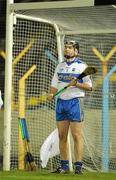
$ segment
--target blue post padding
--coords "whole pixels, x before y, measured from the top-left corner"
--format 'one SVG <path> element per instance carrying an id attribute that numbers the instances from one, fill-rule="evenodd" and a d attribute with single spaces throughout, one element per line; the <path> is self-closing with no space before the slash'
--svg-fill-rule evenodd
<path id="1" fill-rule="evenodd" d="M 53 55 L 51 51 L 47 49 L 45 49 L 45 54 L 49 60 L 53 61 L 57 66 L 58 62 L 57 58 Z"/>
<path id="2" fill-rule="evenodd" d="M 103 86 L 103 120 L 102 124 L 103 122 L 102 127 L 102 170 L 106 172 L 108 172 L 109 166 L 109 80 L 106 76 L 104 79 Z"/>
<path id="3" fill-rule="evenodd" d="M 20 120 L 22 124 L 23 133 L 24 135 L 24 139 L 27 139 L 25 140 L 29 141 L 29 136 L 27 127 L 26 120 L 25 118 L 21 118 Z"/>
<path id="4" fill-rule="evenodd" d="M 105 77 L 103 83 L 103 109 L 102 107 L 103 111 L 102 113 L 103 117 L 102 132 L 103 137 L 102 138 L 102 169 L 104 172 L 108 172 L 109 168 L 109 79 L 112 74 L 112 73 L 116 71 L 116 64 Z"/>

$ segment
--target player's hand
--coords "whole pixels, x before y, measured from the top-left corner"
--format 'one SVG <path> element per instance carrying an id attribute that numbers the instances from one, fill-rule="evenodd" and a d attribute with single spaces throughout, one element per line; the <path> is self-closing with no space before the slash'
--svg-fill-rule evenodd
<path id="1" fill-rule="evenodd" d="M 48 101 L 52 101 L 54 97 L 53 94 L 52 95 L 51 93 L 47 95 L 47 99 Z"/>
<path id="2" fill-rule="evenodd" d="M 74 79 L 70 82 L 70 86 L 76 86 L 77 82 L 77 81 L 78 80 Z"/>

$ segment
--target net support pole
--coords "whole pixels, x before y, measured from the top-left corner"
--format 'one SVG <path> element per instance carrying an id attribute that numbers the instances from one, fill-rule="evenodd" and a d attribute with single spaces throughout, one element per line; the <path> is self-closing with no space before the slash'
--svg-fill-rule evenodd
<path id="1" fill-rule="evenodd" d="M 69 128 L 68 137 L 68 152 L 69 164 L 69 168 L 72 173 L 73 171 L 73 166 L 72 161 L 72 157 L 71 144 L 71 133 Z"/>
<path id="2" fill-rule="evenodd" d="M 107 64 L 111 57 L 115 54 L 116 50 L 116 46 L 114 46 L 104 58 L 101 53 L 95 48 L 92 49 L 96 56 L 101 60 L 102 64 L 102 73 L 104 77 L 107 73 Z"/>
<path id="3" fill-rule="evenodd" d="M 7 7 L 6 24 L 6 53 L 5 70 L 5 91 L 4 114 L 4 133 L 3 150 L 3 170 L 5 171 L 9 171 L 10 169 L 10 158 L 11 140 L 11 98 L 12 80 L 12 55 L 13 37 L 13 12 L 11 12 L 10 5 L 13 4 L 13 0 L 7 0 Z"/>
<path id="4" fill-rule="evenodd" d="M 102 142 L 102 171 L 104 172 L 108 172 L 109 170 L 109 81 L 110 77 L 116 70 L 116 64 L 104 78 L 103 85 L 103 113 L 102 111 L 103 115 L 102 130 L 102 136 L 103 134 L 102 139 L 103 137 Z"/>
<path id="5" fill-rule="evenodd" d="M 6 55 L 4 51 L 0 51 L 0 54 L 4 60 L 6 59 Z"/>
<path id="6" fill-rule="evenodd" d="M 62 62 L 64 58 L 63 47 L 62 48 L 63 44 L 63 35 L 60 35 L 59 32 L 60 32 L 59 27 L 55 24 L 54 23 L 54 27 L 56 31 L 57 44 L 58 54 L 58 61 L 61 62 Z"/>

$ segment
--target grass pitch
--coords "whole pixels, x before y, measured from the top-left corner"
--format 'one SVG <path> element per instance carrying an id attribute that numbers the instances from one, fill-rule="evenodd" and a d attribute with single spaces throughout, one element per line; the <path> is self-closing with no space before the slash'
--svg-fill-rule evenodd
<path id="1" fill-rule="evenodd" d="M 116 173 L 107 173 L 91 172 L 84 172 L 84 174 L 82 175 L 76 175 L 72 173 L 64 175 L 58 174 L 46 173 L 38 172 L 40 171 L 34 172 L 30 172 L 18 171 L 2 172 L 1 170 L 0 175 L 0 179 L 3 180 L 59 180 L 57 179 L 64 180 L 78 180 L 76 179 L 83 180 L 115 180 L 116 178 Z"/>

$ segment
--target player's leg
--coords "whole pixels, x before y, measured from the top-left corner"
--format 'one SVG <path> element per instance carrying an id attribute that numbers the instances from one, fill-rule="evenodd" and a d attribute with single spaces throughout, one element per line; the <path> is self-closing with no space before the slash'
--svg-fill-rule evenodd
<path id="1" fill-rule="evenodd" d="M 64 120 L 66 121 L 57 122 L 58 131 L 59 135 L 59 145 L 61 153 L 60 154 L 60 158 L 66 160 L 68 159 L 67 148 L 68 147 L 67 144 L 67 140 L 69 125 L 69 121 Z"/>
<path id="2" fill-rule="evenodd" d="M 74 141 L 74 145 L 75 159 L 75 164 L 74 162 L 75 169 L 75 173 L 80 174 L 82 173 L 82 165 L 83 149 L 83 142 L 82 127 L 82 122 L 78 123 L 80 122 L 71 122 L 70 126 L 72 135 Z"/>
<path id="3" fill-rule="evenodd" d="M 82 123 L 83 119 L 83 99 L 81 98 L 77 98 L 72 101 L 73 106 L 71 115 L 70 118 L 71 116 L 70 126 L 72 135 L 74 142 L 75 159 L 75 164 L 74 162 L 75 169 L 75 173 L 80 174 L 81 174 L 82 167 L 82 163 L 83 147 L 83 140 L 82 129 L 83 121 Z"/>
<path id="4" fill-rule="evenodd" d="M 63 172 L 66 173 L 69 171 L 69 167 L 68 152 L 68 147 L 67 140 L 69 125 L 70 122 L 65 120 L 66 121 L 57 121 L 57 124 L 59 136 L 59 142 L 60 156 L 61 162 L 60 160 L 61 166 L 61 168 L 62 174 Z"/>
<path id="5" fill-rule="evenodd" d="M 56 121 L 58 129 L 59 138 L 59 142 L 60 156 L 61 162 L 60 160 L 61 166 L 60 170 L 62 174 L 63 171 L 64 173 L 69 171 L 69 166 L 68 155 L 68 151 L 67 153 L 68 149 L 67 140 L 69 125 L 70 123 L 71 122 L 67 121 L 66 117 L 67 118 L 66 114 L 68 114 L 65 111 L 65 107 L 67 104 L 67 100 L 66 102 L 63 100 L 59 99 L 57 100 L 56 109 Z"/>

